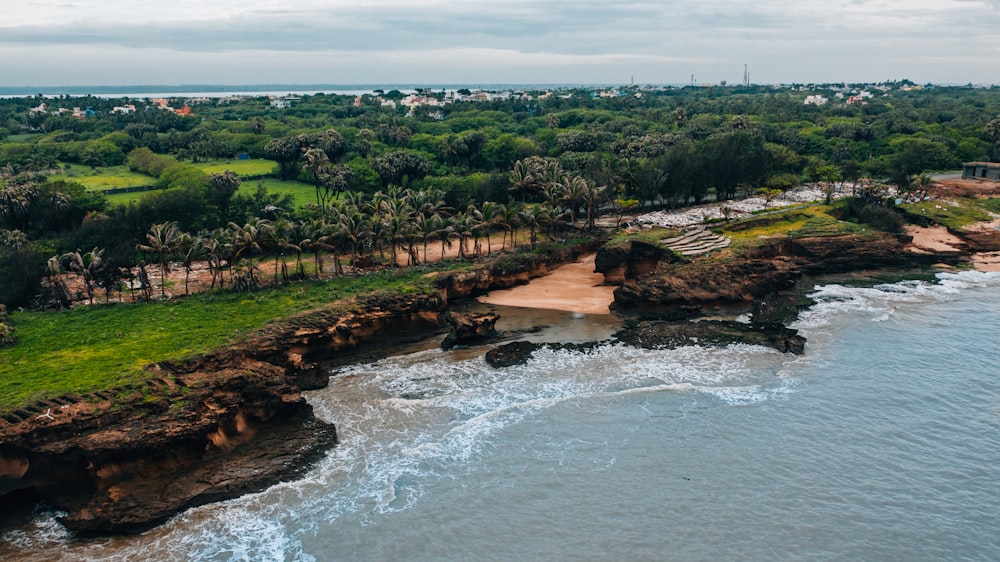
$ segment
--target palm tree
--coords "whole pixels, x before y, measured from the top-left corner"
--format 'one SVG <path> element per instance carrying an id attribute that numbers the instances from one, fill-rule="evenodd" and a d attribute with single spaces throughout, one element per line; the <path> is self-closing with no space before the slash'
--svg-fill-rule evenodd
<path id="1" fill-rule="evenodd" d="M 607 186 L 595 186 L 592 182 L 588 182 L 586 190 L 584 191 L 582 200 L 586 207 L 587 211 L 587 215 L 586 228 L 590 229 L 594 227 L 596 220 L 597 211 L 606 198 Z"/>
<path id="2" fill-rule="evenodd" d="M 518 218 L 520 224 L 529 228 L 530 236 L 530 244 L 531 250 L 535 248 L 537 239 L 536 235 L 544 213 L 539 206 L 524 206 L 519 209 Z"/>
<path id="3" fill-rule="evenodd" d="M 185 269 L 185 295 L 189 294 L 189 276 L 193 268 L 193 264 L 205 255 L 205 244 L 208 238 L 207 234 L 201 234 L 197 236 L 193 236 L 187 233 L 183 233 L 179 242 L 179 246 L 183 251 L 183 265 Z"/>
<path id="4" fill-rule="evenodd" d="M 89 303 L 93 305 L 93 290 L 95 280 L 105 267 L 106 263 L 103 258 L 104 250 L 95 247 L 89 252 L 81 254 L 79 249 L 75 251 L 64 254 L 63 259 L 67 264 L 67 269 L 77 272 L 83 279 L 88 298 Z"/>
<path id="5" fill-rule="evenodd" d="M 562 195 L 561 199 L 568 207 L 570 211 L 570 223 L 575 225 L 576 219 L 576 212 L 579 205 L 583 202 L 586 192 L 590 186 L 587 180 L 578 175 L 571 178 L 567 178 L 561 185 L 562 189 Z"/>
<path id="6" fill-rule="evenodd" d="M 995 161 L 998 159 L 997 150 L 997 146 L 1000 141 L 1000 115 L 998 117 L 988 122 L 985 127 L 985 131 L 991 142 L 991 161 Z"/>
<path id="7" fill-rule="evenodd" d="M 296 235 L 294 224 L 283 216 L 274 221 L 262 226 L 262 242 L 275 252 L 274 272 L 274 282 L 278 283 L 279 262 L 281 271 L 281 278 L 284 282 L 288 280 L 287 264 L 284 259 L 285 251 L 295 251 L 301 254 L 301 248 L 292 242 Z"/>
<path id="8" fill-rule="evenodd" d="M 475 229 L 478 227 L 478 221 L 467 213 L 464 212 L 455 214 L 452 218 L 451 223 L 454 233 L 458 237 L 459 243 L 459 257 L 466 257 L 466 241 L 474 236 Z"/>
<path id="9" fill-rule="evenodd" d="M 302 168 L 311 174 L 314 179 L 316 194 L 316 206 L 322 208 L 321 195 L 322 173 L 326 168 L 330 166 L 330 161 L 325 151 L 317 148 L 310 148 L 304 154 Z"/>
<path id="10" fill-rule="evenodd" d="M 358 211 L 353 211 L 342 216 L 340 222 L 343 228 L 344 235 L 351 244 L 352 252 L 352 261 L 356 260 L 359 253 L 359 249 L 363 248 L 364 243 L 371 234 L 371 219 L 365 214 Z"/>
<path id="11" fill-rule="evenodd" d="M 229 229 L 232 235 L 233 255 L 234 265 L 244 258 L 249 258 L 251 262 L 251 269 L 253 266 L 253 256 L 262 253 L 262 245 L 270 220 L 254 218 L 243 226 L 238 225 L 234 223 L 229 223 Z"/>
<path id="12" fill-rule="evenodd" d="M 504 236 L 506 236 L 506 225 L 504 221 L 505 215 L 505 210 L 504 205 L 488 201 L 482 203 L 479 211 L 482 218 L 483 226 L 487 239 L 487 253 L 492 254 L 491 239 L 491 232 L 494 226 L 502 226 L 504 229 Z"/>
<path id="13" fill-rule="evenodd" d="M 224 286 L 224 262 L 231 267 L 232 263 L 232 245 L 229 234 L 229 230 L 218 228 L 206 237 L 203 243 L 203 248 L 212 278 L 211 283 L 211 288 L 214 288 L 218 280 L 220 287 Z"/>
<path id="14" fill-rule="evenodd" d="M 169 269 L 169 256 L 177 249 L 182 233 L 177 227 L 177 222 L 164 222 L 166 223 L 153 224 L 146 236 L 147 244 L 137 244 L 137 250 L 156 253 L 160 265 L 161 281 L 161 298 L 165 298 L 165 277 Z"/>
<path id="15" fill-rule="evenodd" d="M 509 175 L 509 180 L 511 184 L 508 191 L 513 195 L 520 195 L 522 202 L 526 193 L 537 188 L 540 180 L 533 172 L 531 167 L 526 160 L 517 160 L 514 165 Z"/>
<path id="16" fill-rule="evenodd" d="M 520 226 L 520 210 L 523 205 L 517 205 L 511 204 L 505 207 L 503 222 L 507 227 L 510 232 L 511 247 L 516 251 L 516 239 L 518 226 Z"/>

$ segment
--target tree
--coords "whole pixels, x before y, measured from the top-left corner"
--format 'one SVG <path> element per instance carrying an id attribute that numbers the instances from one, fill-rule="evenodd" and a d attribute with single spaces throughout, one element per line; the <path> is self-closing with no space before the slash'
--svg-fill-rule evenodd
<path id="1" fill-rule="evenodd" d="M 187 233 L 183 233 L 178 243 L 179 247 L 182 252 L 182 261 L 185 272 L 185 295 L 189 294 L 189 276 L 193 269 L 193 265 L 205 255 L 205 247 L 206 237 L 202 236 L 193 236 Z"/>
<path id="2" fill-rule="evenodd" d="M 229 208 L 230 202 L 234 194 L 238 191 L 241 184 L 240 178 L 232 171 L 227 170 L 221 173 L 216 173 L 209 176 L 209 182 L 212 187 L 212 193 L 211 200 L 219 209 L 220 221 L 223 225 L 229 222 Z"/>
<path id="3" fill-rule="evenodd" d="M 313 176 L 316 193 L 316 203 L 318 207 L 323 208 L 324 206 L 321 202 L 321 196 L 322 174 L 325 169 L 330 166 L 330 161 L 328 155 L 322 150 L 317 148 L 313 148 L 307 150 L 304 154 L 302 168 Z"/>
<path id="4" fill-rule="evenodd" d="M 93 291 L 96 280 L 106 265 L 104 258 L 103 259 L 104 250 L 96 247 L 86 253 L 82 253 L 78 250 L 63 255 L 63 261 L 66 262 L 66 269 L 76 272 L 81 276 L 84 283 L 88 298 L 89 303 L 93 305 Z"/>
<path id="5" fill-rule="evenodd" d="M 150 252 L 156 254 L 160 265 L 161 283 L 161 297 L 165 299 L 165 277 L 169 269 L 169 256 L 178 249 L 178 245 L 182 238 L 182 234 L 177 227 L 177 222 L 166 222 L 164 223 L 154 224 L 146 234 L 146 244 L 139 244 L 135 247 L 141 251 Z"/>
<path id="6" fill-rule="evenodd" d="M 379 176 L 385 186 L 392 184 L 406 186 L 409 182 L 423 178 L 433 171 L 433 164 L 421 155 L 410 152 L 395 151 L 372 161 L 372 167 Z"/>
<path id="7" fill-rule="evenodd" d="M 256 134 L 262 134 L 266 128 L 266 124 L 264 120 L 258 116 L 254 116 L 256 117 L 251 117 L 248 121 L 251 131 Z"/>
<path id="8" fill-rule="evenodd" d="M 1000 142 L 1000 115 L 997 118 L 993 119 L 986 124 L 985 129 L 987 136 L 991 142 L 991 161 L 998 161 L 997 147 Z"/>

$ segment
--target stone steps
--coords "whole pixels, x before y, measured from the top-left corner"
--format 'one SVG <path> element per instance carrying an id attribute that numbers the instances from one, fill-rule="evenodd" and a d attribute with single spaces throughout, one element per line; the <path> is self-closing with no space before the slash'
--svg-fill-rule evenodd
<path id="1" fill-rule="evenodd" d="M 718 235 L 709 231 L 700 229 L 690 231 L 678 236 L 662 240 L 660 242 L 673 251 L 687 257 L 695 256 L 704 254 L 730 246 L 731 240 L 727 237 Z"/>

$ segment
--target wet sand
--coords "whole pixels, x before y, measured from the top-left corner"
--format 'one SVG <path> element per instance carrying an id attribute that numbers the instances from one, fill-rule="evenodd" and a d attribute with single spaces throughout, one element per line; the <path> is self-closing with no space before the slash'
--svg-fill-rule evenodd
<path id="1" fill-rule="evenodd" d="M 604 281 L 604 275 L 594 272 L 594 255 L 584 256 L 579 262 L 561 266 L 548 275 L 531 281 L 529 284 L 510 289 L 494 291 L 478 299 L 482 303 L 505 306 L 557 310 L 587 314 L 609 314 L 613 296 L 614 286 L 600 286 Z"/>

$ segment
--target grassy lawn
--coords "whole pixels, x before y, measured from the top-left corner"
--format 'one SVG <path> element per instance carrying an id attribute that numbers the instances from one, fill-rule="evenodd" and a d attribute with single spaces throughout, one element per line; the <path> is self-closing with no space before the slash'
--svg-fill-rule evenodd
<path id="1" fill-rule="evenodd" d="M 242 183 L 239 192 L 246 195 L 252 194 L 258 184 L 263 184 L 269 192 L 281 194 L 291 194 L 297 207 L 301 208 L 310 203 L 316 204 L 316 191 L 313 185 L 295 181 L 285 181 L 272 178 L 265 178 L 267 179 L 250 181 Z"/>
<path id="2" fill-rule="evenodd" d="M 296 207 L 303 207 L 308 204 L 315 203 L 315 189 L 312 185 L 294 181 L 284 181 L 271 178 L 260 180 L 247 181 L 241 184 L 239 193 L 247 196 L 252 195 L 258 184 L 263 184 L 269 192 L 292 195 Z M 133 202 L 137 202 L 149 192 L 136 192 L 107 195 L 105 196 L 111 204 L 116 204 L 126 205 Z"/>
<path id="3" fill-rule="evenodd" d="M 248 160 L 222 160 L 202 162 L 193 165 L 208 174 L 219 173 L 229 170 L 240 176 L 255 176 L 271 174 L 276 166 L 276 162 L 264 159 L 250 159 Z"/>
<path id="4" fill-rule="evenodd" d="M 118 166 L 93 169 L 87 166 L 71 164 L 70 169 L 54 175 L 55 178 L 61 178 L 81 184 L 89 191 L 102 190 L 114 188 L 150 185 L 156 180 L 150 176 L 128 170 L 126 166 Z"/>
<path id="5" fill-rule="evenodd" d="M 17 344 L 0 350 L 0 411 L 8 411 L 40 399 L 72 393 L 80 394 L 140 382 L 151 375 L 141 369 L 148 364 L 169 359 L 180 359 L 218 348 L 263 328 L 273 320 L 323 306 L 337 300 L 375 291 L 389 291 L 396 294 L 410 294 L 430 289 L 432 280 L 427 269 L 389 270 L 367 276 L 334 279 L 330 281 L 308 281 L 267 288 L 253 295 L 236 294 L 225 291 L 207 292 L 171 301 L 130 305 L 82 306 L 68 311 L 48 312 L 19 312 L 10 314 L 9 321 L 16 329 Z M 460 266 L 453 262 L 440 265 L 442 269 Z"/>

